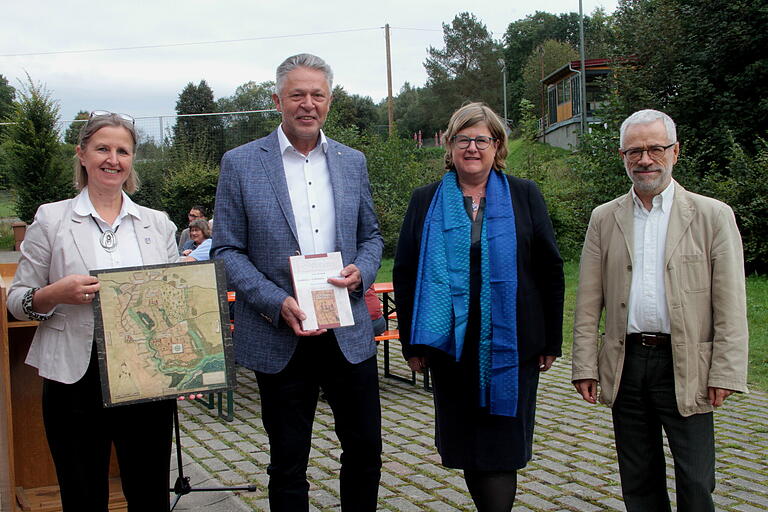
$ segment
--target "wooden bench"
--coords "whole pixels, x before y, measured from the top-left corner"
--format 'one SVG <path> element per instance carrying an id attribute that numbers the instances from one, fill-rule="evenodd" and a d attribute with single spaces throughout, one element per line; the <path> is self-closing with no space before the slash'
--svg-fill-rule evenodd
<path id="1" fill-rule="evenodd" d="M 412 385 L 416 385 L 416 372 L 411 371 L 411 378 L 409 379 L 393 373 L 390 370 L 390 355 L 389 353 L 390 341 L 395 340 L 399 341 L 399 331 L 395 329 L 396 330 L 386 330 L 374 338 L 377 343 L 383 342 L 384 354 L 384 376 L 386 377 L 411 383 Z"/>
<path id="2" fill-rule="evenodd" d="M 409 379 L 393 373 L 390 370 L 390 358 L 389 349 L 390 341 L 395 340 L 399 342 L 399 330 L 396 329 L 392 330 L 387 330 L 374 338 L 377 343 L 383 342 L 384 354 L 384 376 L 416 385 L 417 381 L 416 372 L 411 370 L 411 378 Z M 430 391 L 432 390 L 430 383 L 429 369 L 424 371 L 424 380 L 423 385 L 425 390 Z"/>

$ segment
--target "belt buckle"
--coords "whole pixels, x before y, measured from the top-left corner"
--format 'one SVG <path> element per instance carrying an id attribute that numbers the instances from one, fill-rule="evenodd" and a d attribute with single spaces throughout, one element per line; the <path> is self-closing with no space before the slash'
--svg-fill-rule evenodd
<path id="1" fill-rule="evenodd" d="M 656 340 L 658 337 L 655 335 L 651 334 L 641 333 L 641 345 L 645 347 L 654 347 L 659 344 L 657 343 L 652 344 L 650 343 L 646 343 L 645 339 L 652 339 Z"/>

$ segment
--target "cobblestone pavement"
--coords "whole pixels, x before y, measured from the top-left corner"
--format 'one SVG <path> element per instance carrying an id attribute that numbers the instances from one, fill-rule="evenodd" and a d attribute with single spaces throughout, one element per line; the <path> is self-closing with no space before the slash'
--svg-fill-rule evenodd
<path id="1" fill-rule="evenodd" d="M 543 376 L 540 384 L 533 460 L 520 473 L 515 511 L 623 511 L 609 409 L 602 405 L 592 406 L 578 399 L 569 381 L 571 364 L 563 359 Z M 441 467 L 433 442 L 434 419 L 431 394 L 420 385 L 414 386 L 385 377 L 380 375 L 383 428 L 383 470 L 379 496 L 379 509 L 394 511 L 458 511 L 474 509 L 460 472 Z M 238 375 L 239 386 L 235 394 L 235 419 L 228 423 L 199 403 L 185 403 L 181 408 L 182 446 L 187 458 L 208 480 L 202 485 L 240 485 L 251 483 L 257 486 L 258 492 L 227 493 L 225 510 L 268 510 L 267 488 L 268 441 L 261 424 L 258 389 L 252 372 L 241 369 Z M 717 485 L 715 498 L 717 510 L 747 512 L 768 510 L 768 395 L 760 392 L 730 397 L 723 409 L 716 414 Z M 339 510 L 339 446 L 333 430 L 333 418 L 328 404 L 321 402 L 317 410 L 309 470 L 311 504 L 314 510 Z M 667 472 L 671 495 L 674 499 L 673 469 L 669 457 Z M 214 510 L 194 507 L 185 510 Z"/>

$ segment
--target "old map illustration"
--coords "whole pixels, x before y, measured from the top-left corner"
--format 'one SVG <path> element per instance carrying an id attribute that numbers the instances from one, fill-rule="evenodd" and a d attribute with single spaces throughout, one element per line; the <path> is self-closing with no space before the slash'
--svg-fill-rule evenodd
<path id="1" fill-rule="evenodd" d="M 217 288 L 215 263 L 164 265 L 93 273 L 98 276 L 101 286 L 97 301 L 96 330 L 105 402 L 109 405 L 170 397 L 192 392 L 203 392 L 227 387 L 229 383 L 228 355 L 231 344 L 228 315 L 222 315 L 222 295 Z"/>

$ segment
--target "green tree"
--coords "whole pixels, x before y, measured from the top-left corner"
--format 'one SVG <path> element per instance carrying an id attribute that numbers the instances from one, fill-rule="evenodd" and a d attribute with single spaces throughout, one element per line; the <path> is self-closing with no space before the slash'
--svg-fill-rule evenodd
<path id="1" fill-rule="evenodd" d="M 577 49 L 579 45 L 579 18 L 577 13 L 562 13 L 558 15 L 538 11 L 533 14 L 509 24 L 504 36 L 504 56 L 509 72 L 508 97 L 510 105 L 519 105 L 520 100 L 525 97 L 525 84 L 524 69 L 536 48 L 549 40 L 558 41 Z M 612 17 L 605 14 L 604 9 L 598 8 L 589 16 L 584 16 L 585 48 L 587 58 L 606 58 L 615 55 L 615 36 Z M 510 116 L 517 120 L 520 114 L 514 108 Z M 539 104 L 538 100 L 533 104 Z"/>
<path id="2" fill-rule="evenodd" d="M 146 207 L 164 211 L 166 207 L 165 203 L 164 184 L 169 175 L 169 171 L 172 167 L 170 160 L 158 155 L 158 157 L 150 159 L 140 158 L 134 161 L 134 169 L 139 177 L 140 187 L 131 197 L 134 202 Z M 138 157 L 144 153 L 137 153 Z"/>
<path id="3" fill-rule="evenodd" d="M 376 105 L 370 97 L 351 94 L 344 90 L 342 86 L 338 85 L 333 88 L 333 97 L 332 104 L 329 115 L 335 118 L 338 123 L 343 126 L 356 126 L 361 133 L 374 129 L 378 119 Z"/>
<path id="4" fill-rule="evenodd" d="M 756 149 L 753 154 L 744 150 L 743 146 L 731 138 L 730 145 L 726 150 L 727 162 L 726 168 L 713 168 L 703 181 L 702 186 L 703 191 L 724 201 L 732 207 L 737 218 L 743 242 L 747 273 L 756 272 L 764 274 L 768 271 L 768 195 L 768 141 L 759 137 L 752 144 Z"/>
<path id="5" fill-rule="evenodd" d="M 546 107 L 546 93 L 541 82 L 543 78 L 569 62 L 578 58 L 578 51 L 567 43 L 549 39 L 537 46 L 529 56 L 522 71 L 523 88 L 523 98 L 535 106 L 534 112 L 537 118 L 543 117 Z"/>
<path id="6" fill-rule="evenodd" d="M 3 75 L 0 75 L 0 123 L 7 121 L 14 109 L 13 103 L 15 96 L 15 89 L 11 86 Z M 5 155 L 5 147 L 0 143 L 0 189 L 6 189 L 8 185 L 7 167 L 8 159 Z M 5 125 L 0 125 L 0 142 L 2 142 L 2 135 L 6 127 Z"/>
<path id="7" fill-rule="evenodd" d="M 14 109 L 13 104 L 15 97 L 15 89 L 9 85 L 8 81 L 4 76 L 0 74 L 0 122 L 8 118 L 12 113 Z"/>
<path id="8" fill-rule="evenodd" d="M 689 154 L 725 167 L 730 136 L 748 151 L 754 150 L 755 135 L 765 136 L 768 125 L 768 58 L 768 11 L 763 3 L 744 0 L 722 3 L 711 0 L 621 0 L 615 15 L 619 49 L 625 55 L 633 55 L 634 59 L 619 66 L 613 74 L 612 87 L 616 92 L 613 115 L 616 120 L 640 108 L 656 108 L 670 114 L 680 127 L 678 133 Z M 699 175 L 703 176 L 708 170 L 708 166 L 699 166 Z"/>
<path id="9" fill-rule="evenodd" d="M 421 130 L 425 137 L 432 137 L 437 131 L 445 129 L 447 120 L 443 120 L 434 115 L 433 108 L 440 100 L 429 87 L 420 88 L 411 86 L 407 81 L 394 99 L 394 115 L 397 132 L 399 137 L 410 138 L 415 133 Z M 386 120 L 386 102 L 382 106 L 383 120 Z"/>
<path id="10" fill-rule="evenodd" d="M 219 169 L 218 165 L 211 164 L 192 157 L 179 162 L 166 176 L 163 185 L 162 209 L 168 213 L 171 219 L 180 228 L 186 227 L 188 222 L 187 213 L 192 204 L 204 206 L 210 212 L 214 211 L 216 187 L 219 175 Z"/>
<path id="11" fill-rule="evenodd" d="M 174 130 L 174 145 L 177 150 L 194 153 L 212 163 L 218 163 L 223 153 L 223 141 L 222 122 L 220 116 L 192 116 L 188 117 L 178 117 Z M 201 80 L 199 84 L 188 83 L 179 95 L 176 105 L 176 113 L 180 115 L 189 114 L 200 114 L 217 112 L 217 105 L 214 99 L 213 91 L 208 85 L 205 80 Z"/>
<path id="12" fill-rule="evenodd" d="M 342 126 L 329 116 L 324 129 L 328 136 L 340 142 L 363 152 L 366 157 L 374 204 L 385 246 L 383 251 L 387 257 L 393 257 L 402 222 L 412 191 L 417 187 L 439 179 L 444 171 L 443 150 L 439 148 L 426 148 L 417 149 L 416 144 L 411 140 L 398 137 L 388 137 L 369 132 L 361 134 L 355 125 Z"/>
<path id="13" fill-rule="evenodd" d="M 227 150 L 264 136 L 268 134 L 276 128 L 280 122 L 280 116 L 277 112 L 265 113 L 236 114 L 224 116 L 222 120 L 224 133 L 224 149 Z M 233 95 L 228 97 L 222 97 L 217 101 L 218 111 L 225 112 L 236 112 L 266 110 L 275 109 L 271 95 L 274 88 L 274 81 L 268 81 L 258 83 L 250 81 L 237 87 Z"/>
<path id="14" fill-rule="evenodd" d="M 80 131 L 84 124 L 83 120 L 88 121 L 90 114 L 88 111 L 80 110 L 77 114 L 72 122 L 66 131 L 64 137 L 64 142 L 68 144 L 76 145 L 77 143 Z"/>
<path id="15" fill-rule="evenodd" d="M 71 160 L 63 155 L 56 126 L 59 118 L 59 106 L 42 84 L 35 83 L 27 76 L 28 82 L 19 93 L 19 98 L 14 104 L 15 108 L 9 119 L 14 124 L 10 125 L 3 135 L 9 181 L 16 193 L 16 213 L 23 222 L 31 223 L 37 209 L 41 204 L 55 201 L 73 196 Z"/>
<path id="16" fill-rule="evenodd" d="M 428 76 L 427 85 L 432 97 L 438 97 L 439 101 L 428 101 L 433 125 L 445 127 L 451 114 L 466 101 L 482 101 L 498 111 L 503 110 L 501 69 L 498 60 L 503 56 L 501 44 L 494 40 L 487 28 L 471 13 L 465 12 L 456 16 L 450 25 L 443 23 L 444 48 L 428 48 L 429 56 L 424 65 Z"/>
<path id="17" fill-rule="evenodd" d="M 403 219 L 413 190 L 420 186 L 440 179 L 444 171 L 443 152 L 440 148 L 428 148 L 417 149 L 413 141 L 396 137 L 383 138 L 375 137 L 364 149 L 367 159 L 374 203 L 385 245 L 384 254 L 388 257 L 393 257 Z"/>
<path id="18" fill-rule="evenodd" d="M 768 136 L 768 63 L 768 12 L 762 4 L 739 0 L 723 3 L 706 0 L 621 0 L 614 16 L 618 54 L 628 58 L 616 60 L 608 82 L 610 93 L 601 116 L 606 122 L 607 129 L 593 127 L 592 133 L 584 137 L 572 165 L 577 182 L 590 184 L 583 192 L 584 203 L 589 209 L 622 193 L 628 186 L 617 155 L 619 122 L 638 109 L 653 108 L 667 112 L 676 122 L 681 154 L 673 176 L 687 188 L 721 199 L 733 207 L 742 232 L 747 268 L 766 271 L 766 208 L 764 200 L 766 153 L 765 141 Z"/>

